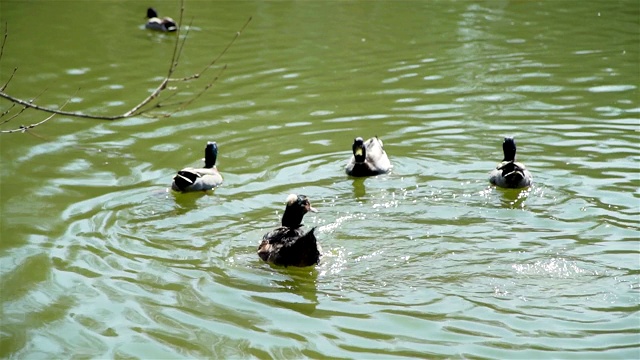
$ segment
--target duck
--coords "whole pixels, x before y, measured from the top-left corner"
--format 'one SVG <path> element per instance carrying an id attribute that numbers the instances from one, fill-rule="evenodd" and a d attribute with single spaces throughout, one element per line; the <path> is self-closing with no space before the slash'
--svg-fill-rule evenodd
<path id="1" fill-rule="evenodd" d="M 490 174 L 489 180 L 491 184 L 504 188 L 521 188 L 530 186 L 533 181 L 533 176 L 523 163 L 516 162 L 516 143 L 514 137 L 504 137 L 503 146 L 504 159 Z"/>
<path id="2" fill-rule="evenodd" d="M 314 233 L 315 227 L 305 233 L 302 227 L 302 220 L 304 215 L 309 212 L 318 212 L 311 205 L 308 199 L 305 195 L 290 194 L 286 200 L 286 206 L 282 219 L 281 226 L 271 231 L 264 235 L 258 249 L 258 255 L 264 261 L 275 265 L 289 267 L 287 266 L 305 267 L 314 265 L 319 263 L 321 255 L 319 247 Z"/>
<path id="3" fill-rule="evenodd" d="M 352 147 L 353 154 L 345 168 L 346 173 L 351 176 L 358 177 L 370 176 L 382 174 L 389 172 L 392 166 L 388 157 L 384 149 L 382 141 L 376 136 L 369 139 L 365 142 L 362 137 L 355 137 Z"/>
<path id="4" fill-rule="evenodd" d="M 144 28 L 166 32 L 173 32 L 177 30 L 177 26 L 175 22 L 172 18 L 168 17 L 159 18 L 155 9 L 151 8 L 147 8 L 147 16 L 148 20 Z"/>
<path id="5" fill-rule="evenodd" d="M 205 148 L 205 156 L 204 161 L 205 163 L 203 168 L 194 168 L 188 167 L 181 170 L 175 175 L 171 186 L 172 190 L 183 193 L 190 192 L 211 190 L 221 185 L 223 181 L 222 176 L 217 169 L 215 164 L 217 159 L 218 149 L 217 143 L 213 141 L 209 141 Z"/>

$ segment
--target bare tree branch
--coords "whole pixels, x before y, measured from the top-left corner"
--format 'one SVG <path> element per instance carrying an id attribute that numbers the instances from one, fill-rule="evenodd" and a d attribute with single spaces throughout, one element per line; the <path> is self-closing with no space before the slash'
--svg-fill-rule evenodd
<path id="1" fill-rule="evenodd" d="M 5 30 L 3 38 L 2 43 L 0 46 L 0 62 L 1 60 L 4 52 L 4 48 L 7 40 L 8 34 L 8 24 L 9 23 L 5 22 Z M 12 73 L 7 81 L 0 89 L 0 91 L 4 91 L 15 74 L 17 70 L 17 67 L 15 67 Z"/>
<path id="2" fill-rule="evenodd" d="M 7 81 L 0 89 L 0 91 L 4 91 L 10 82 L 13 78 L 15 74 L 16 73 L 18 68 L 16 67 L 15 67 L 12 73 Z"/>
<path id="3" fill-rule="evenodd" d="M 2 125 L 10 121 L 18 116 L 22 113 L 27 109 L 28 109 L 28 106 L 24 106 L 20 111 L 7 119 L 1 123 L 0 124 L 1 125 Z M 35 97 L 33 99 L 29 100 L 29 103 L 31 103 L 47 91 L 47 89 L 45 89 L 39 94 Z"/>
<path id="4" fill-rule="evenodd" d="M 0 114 L 0 118 L 3 117 L 9 113 L 16 105 L 14 102 L 9 108 Z"/>
<path id="5" fill-rule="evenodd" d="M 198 93 L 195 96 L 188 100 L 184 102 L 180 103 L 180 106 L 172 112 L 167 115 L 168 114 L 165 114 L 166 118 L 171 116 L 177 112 L 182 110 L 196 100 L 206 92 L 210 87 L 214 85 L 222 74 L 227 68 L 227 65 L 224 65 L 216 77 L 208 84 Z"/>
<path id="6" fill-rule="evenodd" d="M 42 124 L 46 122 L 52 118 L 57 114 L 55 113 L 54 113 L 49 116 L 43 120 L 37 123 L 32 124 L 28 126 L 21 125 L 19 128 L 11 130 L 4 130 L 0 131 L 0 133 L 4 133 L 25 132 L 29 129 L 33 128 Z M 70 101 L 77 93 L 80 89 L 78 89 L 74 95 L 68 99 L 60 106 L 60 110 L 66 106 Z M 12 119 L 9 119 L 2 123 L 3 124 Z M 21 113 L 26 107 L 20 111 Z"/>
<path id="7" fill-rule="evenodd" d="M 2 43 L 0 46 L 0 59 L 1 61 L 4 49 L 4 48 L 8 35 L 8 22 L 5 22 L 5 30 Z"/>
<path id="8" fill-rule="evenodd" d="M 144 113 L 140 109 L 158 97 L 161 92 L 165 90 L 171 76 L 175 70 L 178 65 L 177 58 L 179 58 L 178 50 L 182 51 L 182 46 L 179 46 L 180 42 L 180 34 L 182 26 L 182 22 L 184 11 L 184 0 L 182 0 L 178 25 L 176 32 L 176 39 L 170 65 L 168 71 L 167 75 L 156 89 L 156 90 L 140 103 L 127 112 L 122 115 L 123 119 L 124 118 Z M 186 40 L 186 37 L 182 42 L 183 44 Z"/>
<path id="9" fill-rule="evenodd" d="M 58 109 L 54 109 L 40 106 L 24 100 L 14 97 L 3 92 L 0 92 L 0 97 L 1 97 L 18 104 L 26 107 L 45 112 L 52 113 L 74 117 L 94 119 L 111 120 L 115 120 L 125 118 L 125 116 L 121 115 L 109 116 L 105 116 L 85 114 L 79 112 L 75 112 L 63 111 Z"/>
<path id="10" fill-rule="evenodd" d="M 52 118 L 55 114 L 71 117 L 104 120 L 117 120 L 142 115 L 150 117 L 168 117 L 183 109 L 202 96 L 219 78 L 227 67 L 226 64 L 218 73 L 202 90 L 186 101 L 170 104 L 164 103 L 179 92 L 174 92 L 160 100 L 160 95 L 171 87 L 167 86 L 171 82 L 186 81 L 198 79 L 222 57 L 230 48 L 248 25 L 252 18 L 250 16 L 247 21 L 226 46 L 203 70 L 190 76 L 183 78 L 176 79 L 172 77 L 179 64 L 179 60 L 187 40 L 193 19 L 185 29 L 185 35 L 181 36 L 182 25 L 179 26 L 176 32 L 176 38 L 173 52 L 166 76 L 152 92 L 144 99 L 124 113 L 113 115 L 101 115 L 85 113 L 80 111 L 66 111 L 62 108 L 69 103 L 70 99 L 58 108 L 53 108 L 36 104 L 35 99 L 25 100 L 9 94 L 5 90 L 17 71 L 16 67 L 7 81 L 0 89 L 0 97 L 12 103 L 11 107 L 2 113 L 0 117 L 4 116 L 9 113 L 12 108 L 18 105 L 23 107 L 19 112 L 0 124 L 0 126 L 15 118 L 27 109 L 53 114 L 42 121 L 28 126 L 22 126 L 17 129 L 0 131 L 0 133 L 22 132 L 44 123 Z M 179 107 L 170 112 L 161 114 L 147 114 L 152 110 L 175 105 Z M 0 49 L 0 60 L 8 37 L 8 25 L 5 23 L 5 33 Z M 184 0 L 182 0 L 180 9 L 179 24 L 181 24 L 184 17 Z"/>
<path id="11" fill-rule="evenodd" d="M 212 60 L 212 62 L 207 65 L 203 70 L 198 73 L 191 75 L 191 76 L 179 79 L 170 79 L 173 81 L 185 81 L 198 78 L 206 71 L 216 63 L 230 48 L 252 20 L 252 17 L 249 17 L 247 21 L 243 26 L 240 31 L 236 32 L 235 36 L 232 39 L 218 56 Z"/>

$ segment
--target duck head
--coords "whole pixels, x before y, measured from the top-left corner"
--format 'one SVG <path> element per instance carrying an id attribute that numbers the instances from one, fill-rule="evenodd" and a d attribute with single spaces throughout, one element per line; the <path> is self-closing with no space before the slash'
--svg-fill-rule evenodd
<path id="1" fill-rule="evenodd" d="M 157 12 L 152 8 L 148 8 L 147 11 L 147 18 L 154 18 L 158 17 Z"/>
<path id="2" fill-rule="evenodd" d="M 503 149 L 504 157 L 503 161 L 515 161 L 516 151 L 516 145 L 515 141 L 513 137 L 505 137 L 504 140 L 503 145 Z"/>
<path id="3" fill-rule="evenodd" d="M 363 138 L 359 137 L 358 137 L 354 139 L 354 142 L 352 146 L 353 154 L 356 162 L 359 163 L 364 163 L 366 158 L 366 149 Z"/>
<path id="4" fill-rule="evenodd" d="M 303 195 L 290 194 L 287 198 L 285 211 L 282 218 L 282 226 L 293 228 L 297 228 L 301 226 L 303 217 L 307 212 L 317 212 L 317 210 L 312 207 L 307 197 Z"/>
<path id="5" fill-rule="evenodd" d="M 217 159 L 218 151 L 218 147 L 216 142 L 209 141 L 206 146 L 205 149 L 205 168 L 213 168 L 215 165 Z"/>

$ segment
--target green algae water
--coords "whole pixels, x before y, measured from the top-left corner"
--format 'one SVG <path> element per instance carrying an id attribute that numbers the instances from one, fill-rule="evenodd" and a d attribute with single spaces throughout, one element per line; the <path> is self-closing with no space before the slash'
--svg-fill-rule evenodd
<path id="1" fill-rule="evenodd" d="M 199 91 L 226 65 L 226 69 L 208 92 L 170 118 L 137 117 L 113 122 L 59 116 L 25 133 L 0 134 L 0 328 L 0 357 L 11 359 L 70 358 L 225 358 L 341 358 L 364 359 L 417 358 L 494 358 L 631 359 L 640 357 L 640 105 L 640 2 L 628 1 L 230 2 L 186 1 L 184 24 L 192 20 L 176 78 L 199 71 L 225 47 L 250 16 L 251 24 L 202 81 L 180 84 L 179 100 Z M 1 85 L 18 69 L 5 92 L 53 108 L 71 99 L 65 110 L 110 114 L 126 111 L 150 93 L 167 71 L 176 36 L 144 30 L 146 7 L 153 6 L 164 16 L 178 17 L 179 3 L 171 1 L 135 2 L 1 1 L 0 19 L 9 34 L 0 65 Z M 319 213 L 305 215 L 306 228 L 314 226 L 324 254 L 319 265 L 308 268 L 278 268 L 263 263 L 255 253 L 262 235 L 279 224 L 288 193 L 306 194 Z M 167 190 L 177 169 L 200 164 L 207 140 L 219 144 L 218 166 L 225 183 L 213 193 L 176 196 Z M 390 174 L 364 179 L 348 178 L 344 172 L 354 137 L 379 135 L 394 166 Z M 519 159 L 533 172 L 534 184 L 530 189 L 504 190 L 489 187 L 488 174 L 502 158 L 502 137 L 515 136 Z M 30 110 L 0 126 L 1 131 L 42 121 L 47 115 Z M 11 105 L 0 99 L 0 113 Z"/>

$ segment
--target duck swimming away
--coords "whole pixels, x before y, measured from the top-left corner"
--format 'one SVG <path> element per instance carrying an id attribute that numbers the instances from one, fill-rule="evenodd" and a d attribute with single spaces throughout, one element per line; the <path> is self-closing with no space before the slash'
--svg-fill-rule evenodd
<path id="1" fill-rule="evenodd" d="M 370 176 L 382 174 L 389 172 L 392 166 L 384 149 L 382 141 L 376 136 L 365 141 L 360 137 L 355 138 L 352 147 L 353 154 L 345 168 L 346 173 L 351 176 L 358 177 Z"/>
<path id="2" fill-rule="evenodd" d="M 203 168 L 193 168 L 189 167 L 181 170 L 175 175 L 171 186 L 172 190 L 179 192 L 188 192 L 212 190 L 222 184 L 223 180 L 215 165 L 217 159 L 218 149 L 216 142 L 208 142 L 205 148 L 205 164 Z"/>
<path id="3" fill-rule="evenodd" d="M 311 205 L 307 197 L 303 195 L 290 194 L 287 198 L 285 211 L 282 218 L 281 226 L 264 235 L 258 249 L 258 254 L 263 261 L 281 266 L 291 266 L 304 267 L 318 264 L 321 256 L 314 233 L 315 227 L 305 233 L 302 228 L 302 220 L 304 215 L 308 212 L 318 212 Z"/>
<path id="4" fill-rule="evenodd" d="M 503 147 L 504 159 L 490 174 L 489 180 L 491 184 L 505 188 L 521 188 L 530 186 L 532 184 L 533 178 L 530 172 L 528 171 L 523 163 L 516 162 L 516 144 L 513 137 L 504 137 Z"/>
<path id="5" fill-rule="evenodd" d="M 175 22 L 172 18 L 168 17 L 159 18 L 156 11 L 152 8 L 148 8 L 147 12 L 147 16 L 148 20 L 144 28 L 166 32 L 173 32 L 177 30 L 177 26 Z"/>

